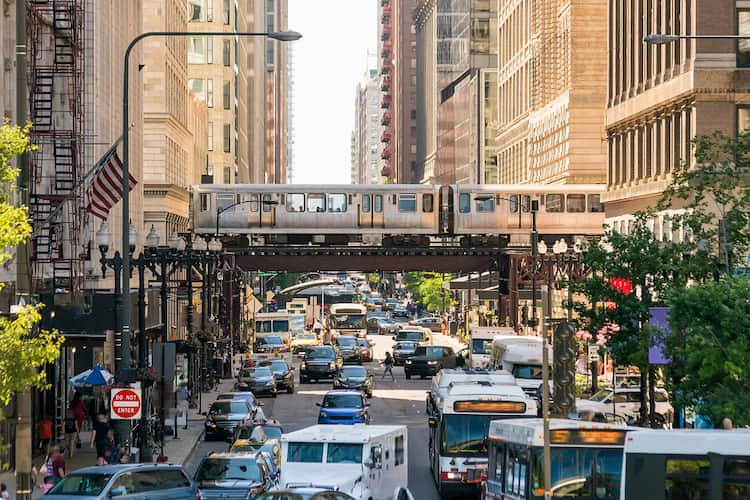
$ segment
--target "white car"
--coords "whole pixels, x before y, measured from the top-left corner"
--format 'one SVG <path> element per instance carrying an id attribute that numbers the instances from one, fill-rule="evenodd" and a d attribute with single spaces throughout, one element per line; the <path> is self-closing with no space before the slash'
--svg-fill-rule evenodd
<path id="1" fill-rule="evenodd" d="M 577 400 L 576 407 L 577 412 L 588 411 L 600 412 L 604 414 L 616 414 L 626 419 L 637 418 L 640 410 L 640 387 L 619 387 L 614 390 L 610 387 L 602 389 L 587 400 Z M 669 401 L 668 393 L 663 388 L 655 388 L 655 395 L 656 402 L 655 406 L 656 412 L 664 421 L 667 426 L 671 425 L 673 417 L 673 408 Z"/>

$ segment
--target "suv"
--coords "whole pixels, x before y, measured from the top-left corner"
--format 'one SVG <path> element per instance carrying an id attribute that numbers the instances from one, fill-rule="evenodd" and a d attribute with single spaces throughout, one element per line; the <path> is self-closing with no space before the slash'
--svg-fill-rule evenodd
<path id="1" fill-rule="evenodd" d="M 295 379 L 294 374 L 294 367 L 290 366 L 284 359 L 272 359 L 259 362 L 258 366 L 270 368 L 273 374 L 275 381 L 277 390 L 286 390 L 286 392 L 290 394 L 294 392 Z"/>
<path id="2" fill-rule="evenodd" d="M 252 499 L 276 486 L 272 471 L 265 459 L 257 453 L 240 453 L 236 454 L 222 453 L 211 453 L 201 461 L 195 474 L 194 479 L 198 486 L 201 500 L 233 498 Z"/>
<path id="3" fill-rule="evenodd" d="M 360 349 L 356 336 L 340 335 L 333 340 L 333 343 L 340 353 L 344 363 L 350 363 L 361 364 L 362 362 Z"/>
<path id="4" fill-rule="evenodd" d="M 235 428 L 239 425 L 253 421 L 253 410 L 249 403 L 245 400 L 234 400 L 219 400 L 214 402 L 211 406 L 208 412 L 202 413 L 207 417 L 204 424 L 205 438 L 207 440 L 214 438 L 225 439 L 231 437 L 234 433 Z"/>
<path id="5" fill-rule="evenodd" d="M 254 365 L 256 366 L 243 369 L 239 372 L 235 386 L 238 391 L 250 391 L 257 396 L 262 394 L 266 394 L 276 398 L 277 392 L 276 381 L 274 374 L 269 366 Z"/>
<path id="6" fill-rule="evenodd" d="M 429 345 L 432 341 L 431 335 L 426 328 L 422 328 L 406 327 L 393 336 L 393 340 L 400 342 L 408 341 L 417 343 L 417 345 Z"/>
<path id="7" fill-rule="evenodd" d="M 315 346 L 306 353 L 300 366 L 300 383 L 307 383 L 311 380 L 316 381 L 323 378 L 333 378 L 343 364 L 343 360 L 337 350 L 331 346 Z"/>
<path id="8" fill-rule="evenodd" d="M 253 348 L 255 353 L 277 353 L 286 351 L 286 346 L 280 336 L 262 336 L 257 338 Z"/>
<path id="9" fill-rule="evenodd" d="M 119 496 L 133 496 L 156 499 L 197 498 L 198 492 L 196 486 L 181 466 L 169 464 L 123 464 L 86 467 L 69 473 L 44 496 L 54 496 L 62 500 L 80 500 L 81 498 L 107 500 Z"/>
<path id="10" fill-rule="evenodd" d="M 452 348 L 443 346 L 418 346 L 415 350 L 414 355 L 406 359 L 404 363 L 405 379 L 410 379 L 412 375 L 419 375 L 422 379 L 436 374 L 443 368 L 456 368 L 456 355 Z"/>
<path id="11" fill-rule="evenodd" d="M 441 332 L 442 328 L 442 319 L 438 317 L 425 317 L 413 321 L 409 321 L 409 325 L 419 326 L 428 328 L 434 332 Z"/>
<path id="12" fill-rule="evenodd" d="M 322 402 L 315 403 L 320 409 L 318 420 L 318 424 L 355 424 L 360 423 L 369 424 L 370 419 L 368 410 L 369 404 L 365 396 L 360 391 L 340 390 L 336 390 L 327 392 Z"/>

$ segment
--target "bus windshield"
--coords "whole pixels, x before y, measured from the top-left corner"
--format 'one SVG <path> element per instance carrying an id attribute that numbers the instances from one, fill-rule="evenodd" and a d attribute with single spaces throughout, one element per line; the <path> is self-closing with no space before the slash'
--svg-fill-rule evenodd
<path id="1" fill-rule="evenodd" d="M 491 415 L 478 415 L 456 414 L 454 415 L 445 415 L 443 421 L 441 443 L 441 455 L 448 455 L 473 454 L 486 456 L 487 452 L 485 441 L 488 431 L 490 421 L 499 417 Z"/>
<path id="2" fill-rule="evenodd" d="M 330 319 L 331 327 L 335 329 L 366 329 L 365 314 L 331 314 Z"/>
<path id="3" fill-rule="evenodd" d="M 575 447 L 565 448 L 552 447 L 551 452 L 551 477 L 552 489 L 554 497 L 574 498 L 589 497 L 604 499 L 618 499 L 620 495 L 620 484 L 622 461 L 622 449 L 591 449 Z M 534 448 L 534 463 L 532 471 L 532 493 L 543 490 L 544 486 L 543 461 L 543 450 L 539 448 Z"/>
<path id="4" fill-rule="evenodd" d="M 492 344 L 493 340 L 491 339 L 472 339 L 472 354 L 490 354 L 492 348 Z"/>
<path id="5" fill-rule="evenodd" d="M 527 379 L 542 380 L 542 369 L 541 365 L 514 364 L 512 371 L 512 375 L 518 379 Z"/>
<path id="6" fill-rule="evenodd" d="M 256 333 L 281 333 L 289 331 L 289 320 L 260 320 L 255 322 L 256 328 Z"/>

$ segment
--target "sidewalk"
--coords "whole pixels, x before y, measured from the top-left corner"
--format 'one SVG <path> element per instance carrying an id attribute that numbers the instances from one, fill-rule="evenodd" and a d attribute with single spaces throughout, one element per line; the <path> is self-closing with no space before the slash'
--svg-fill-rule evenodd
<path id="1" fill-rule="evenodd" d="M 172 436 L 165 436 L 165 453 L 170 463 L 184 464 L 188 459 L 202 438 L 205 418 L 200 412 L 207 410 L 221 392 L 228 392 L 233 389 L 234 379 L 225 379 L 220 382 L 217 388 L 202 395 L 202 409 L 196 408 L 189 410 L 187 430 L 181 425 L 177 430 L 177 440 Z M 74 454 L 73 458 L 65 457 L 67 473 L 85 467 L 96 465 L 96 449 L 89 446 L 92 432 L 81 432 L 82 448 L 73 450 Z M 0 482 L 6 484 L 11 498 L 15 498 L 15 475 L 13 471 L 0 473 Z M 38 467 L 42 464 L 45 454 L 37 449 L 34 454 L 32 464 Z M 37 486 L 32 498 L 37 498 L 42 495 L 42 491 Z"/>

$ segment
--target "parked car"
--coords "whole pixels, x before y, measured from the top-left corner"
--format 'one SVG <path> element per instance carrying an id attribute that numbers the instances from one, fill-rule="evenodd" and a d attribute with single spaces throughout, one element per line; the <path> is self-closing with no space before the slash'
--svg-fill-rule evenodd
<path id="1" fill-rule="evenodd" d="M 339 351 L 344 363 L 352 363 L 361 364 L 362 362 L 360 348 L 357 341 L 357 338 L 353 336 L 343 335 L 339 335 L 333 340 L 333 344 Z"/>
<path id="2" fill-rule="evenodd" d="M 424 317 L 416 320 L 409 321 L 410 325 L 426 327 L 435 332 L 441 332 L 442 328 L 442 319 L 438 317 Z"/>
<path id="3" fill-rule="evenodd" d="M 343 364 L 343 360 L 337 350 L 331 346 L 316 346 L 307 351 L 300 366 L 300 383 L 307 383 L 312 380 L 315 381 L 325 378 L 333 378 Z"/>
<path id="4" fill-rule="evenodd" d="M 260 362 L 258 366 L 270 368 L 270 369 L 273 374 L 277 390 L 284 390 L 290 394 L 294 392 L 295 382 L 294 367 L 290 366 L 284 359 L 272 359 L 270 360 L 265 360 Z"/>
<path id="5" fill-rule="evenodd" d="M 338 373 L 333 382 L 333 389 L 354 389 L 359 390 L 366 394 L 368 397 L 372 397 L 374 385 L 373 377 L 363 366 L 344 366 Z"/>
<path id="6" fill-rule="evenodd" d="M 258 497 L 257 500 L 355 500 L 355 498 L 345 493 L 329 489 L 312 487 L 302 487 L 290 489 L 282 489 L 273 490 Z"/>
<path id="7" fill-rule="evenodd" d="M 313 346 L 320 345 L 320 340 L 316 334 L 312 332 L 301 332 L 296 335 L 292 341 L 290 346 L 291 350 L 294 354 L 298 354 L 306 352 L 309 348 Z"/>
<path id="8" fill-rule="evenodd" d="M 211 406 L 208 411 L 204 413 L 206 417 L 204 424 L 205 440 L 216 439 L 225 439 L 233 436 L 236 426 L 253 421 L 253 411 L 251 406 L 247 401 L 241 400 L 217 400 Z"/>
<path id="9" fill-rule="evenodd" d="M 418 344 L 412 341 L 404 341 L 394 344 L 392 353 L 394 360 L 394 366 L 400 366 L 404 365 L 405 360 L 414 355 L 416 348 Z"/>
<path id="10" fill-rule="evenodd" d="M 327 392 L 322 402 L 315 403 L 320 409 L 318 420 L 318 424 L 350 424 L 363 423 L 368 424 L 370 419 L 368 410 L 369 404 L 366 398 L 361 392 L 346 390 L 336 390 Z"/>
<path id="11" fill-rule="evenodd" d="M 373 345 L 371 341 L 365 338 L 358 338 L 357 341 L 360 348 L 360 353 L 361 361 L 368 361 L 368 362 L 373 360 Z"/>
<path id="12" fill-rule="evenodd" d="M 589 399 L 576 401 L 576 410 L 580 412 L 591 411 L 603 413 L 614 413 L 628 420 L 634 420 L 639 416 L 641 401 L 640 387 L 636 386 L 618 387 L 613 391 L 612 387 L 603 388 Z M 667 391 L 662 388 L 655 388 L 655 405 L 658 424 L 670 426 L 674 415 L 674 410 L 669 400 Z"/>
<path id="13" fill-rule="evenodd" d="M 256 395 L 266 394 L 276 398 L 277 392 L 274 375 L 270 368 L 266 366 L 256 366 L 249 368 L 243 368 L 239 373 L 236 385 L 236 389 L 240 391 L 251 391 Z"/>
<path id="14" fill-rule="evenodd" d="M 211 453 L 201 461 L 196 471 L 194 479 L 198 486 L 200 500 L 205 500 L 233 498 L 252 499 L 276 486 L 273 474 L 264 458 L 257 453 L 238 454 L 220 453 Z"/>
<path id="15" fill-rule="evenodd" d="M 270 335 L 257 338 L 254 344 L 254 353 L 272 353 L 283 352 L 286 350 L 286 346 L 281 338 L 282 337 Z"/>
<path id="16" fill-rule="evenodd" d="M 443 346 L 418 346 L 415 350 L 414 355 L 405 360 L 404 369 L 406 378 L 410 379 L 412 375 L 417 375 L 423 378 L 437 374 L 443 368 L 456 368 L 456 354 L 452 348 Z"/>
<path id="17" fill-rule="evenodd" d="M 195 483 L 190 479 L 181 466 L 169 464 L 121 464 L 86 467 L 68 473 L 65 478 L 46 493 L 45 497 L 53 496 L 60 500 L 76 500 L 89 499 L 106 500 L 120 496 L 133 498 L 129 495 L 137 495 L 141 498 L 152 498 L 157 500 L 198 498 L 198 490 Z"/>

